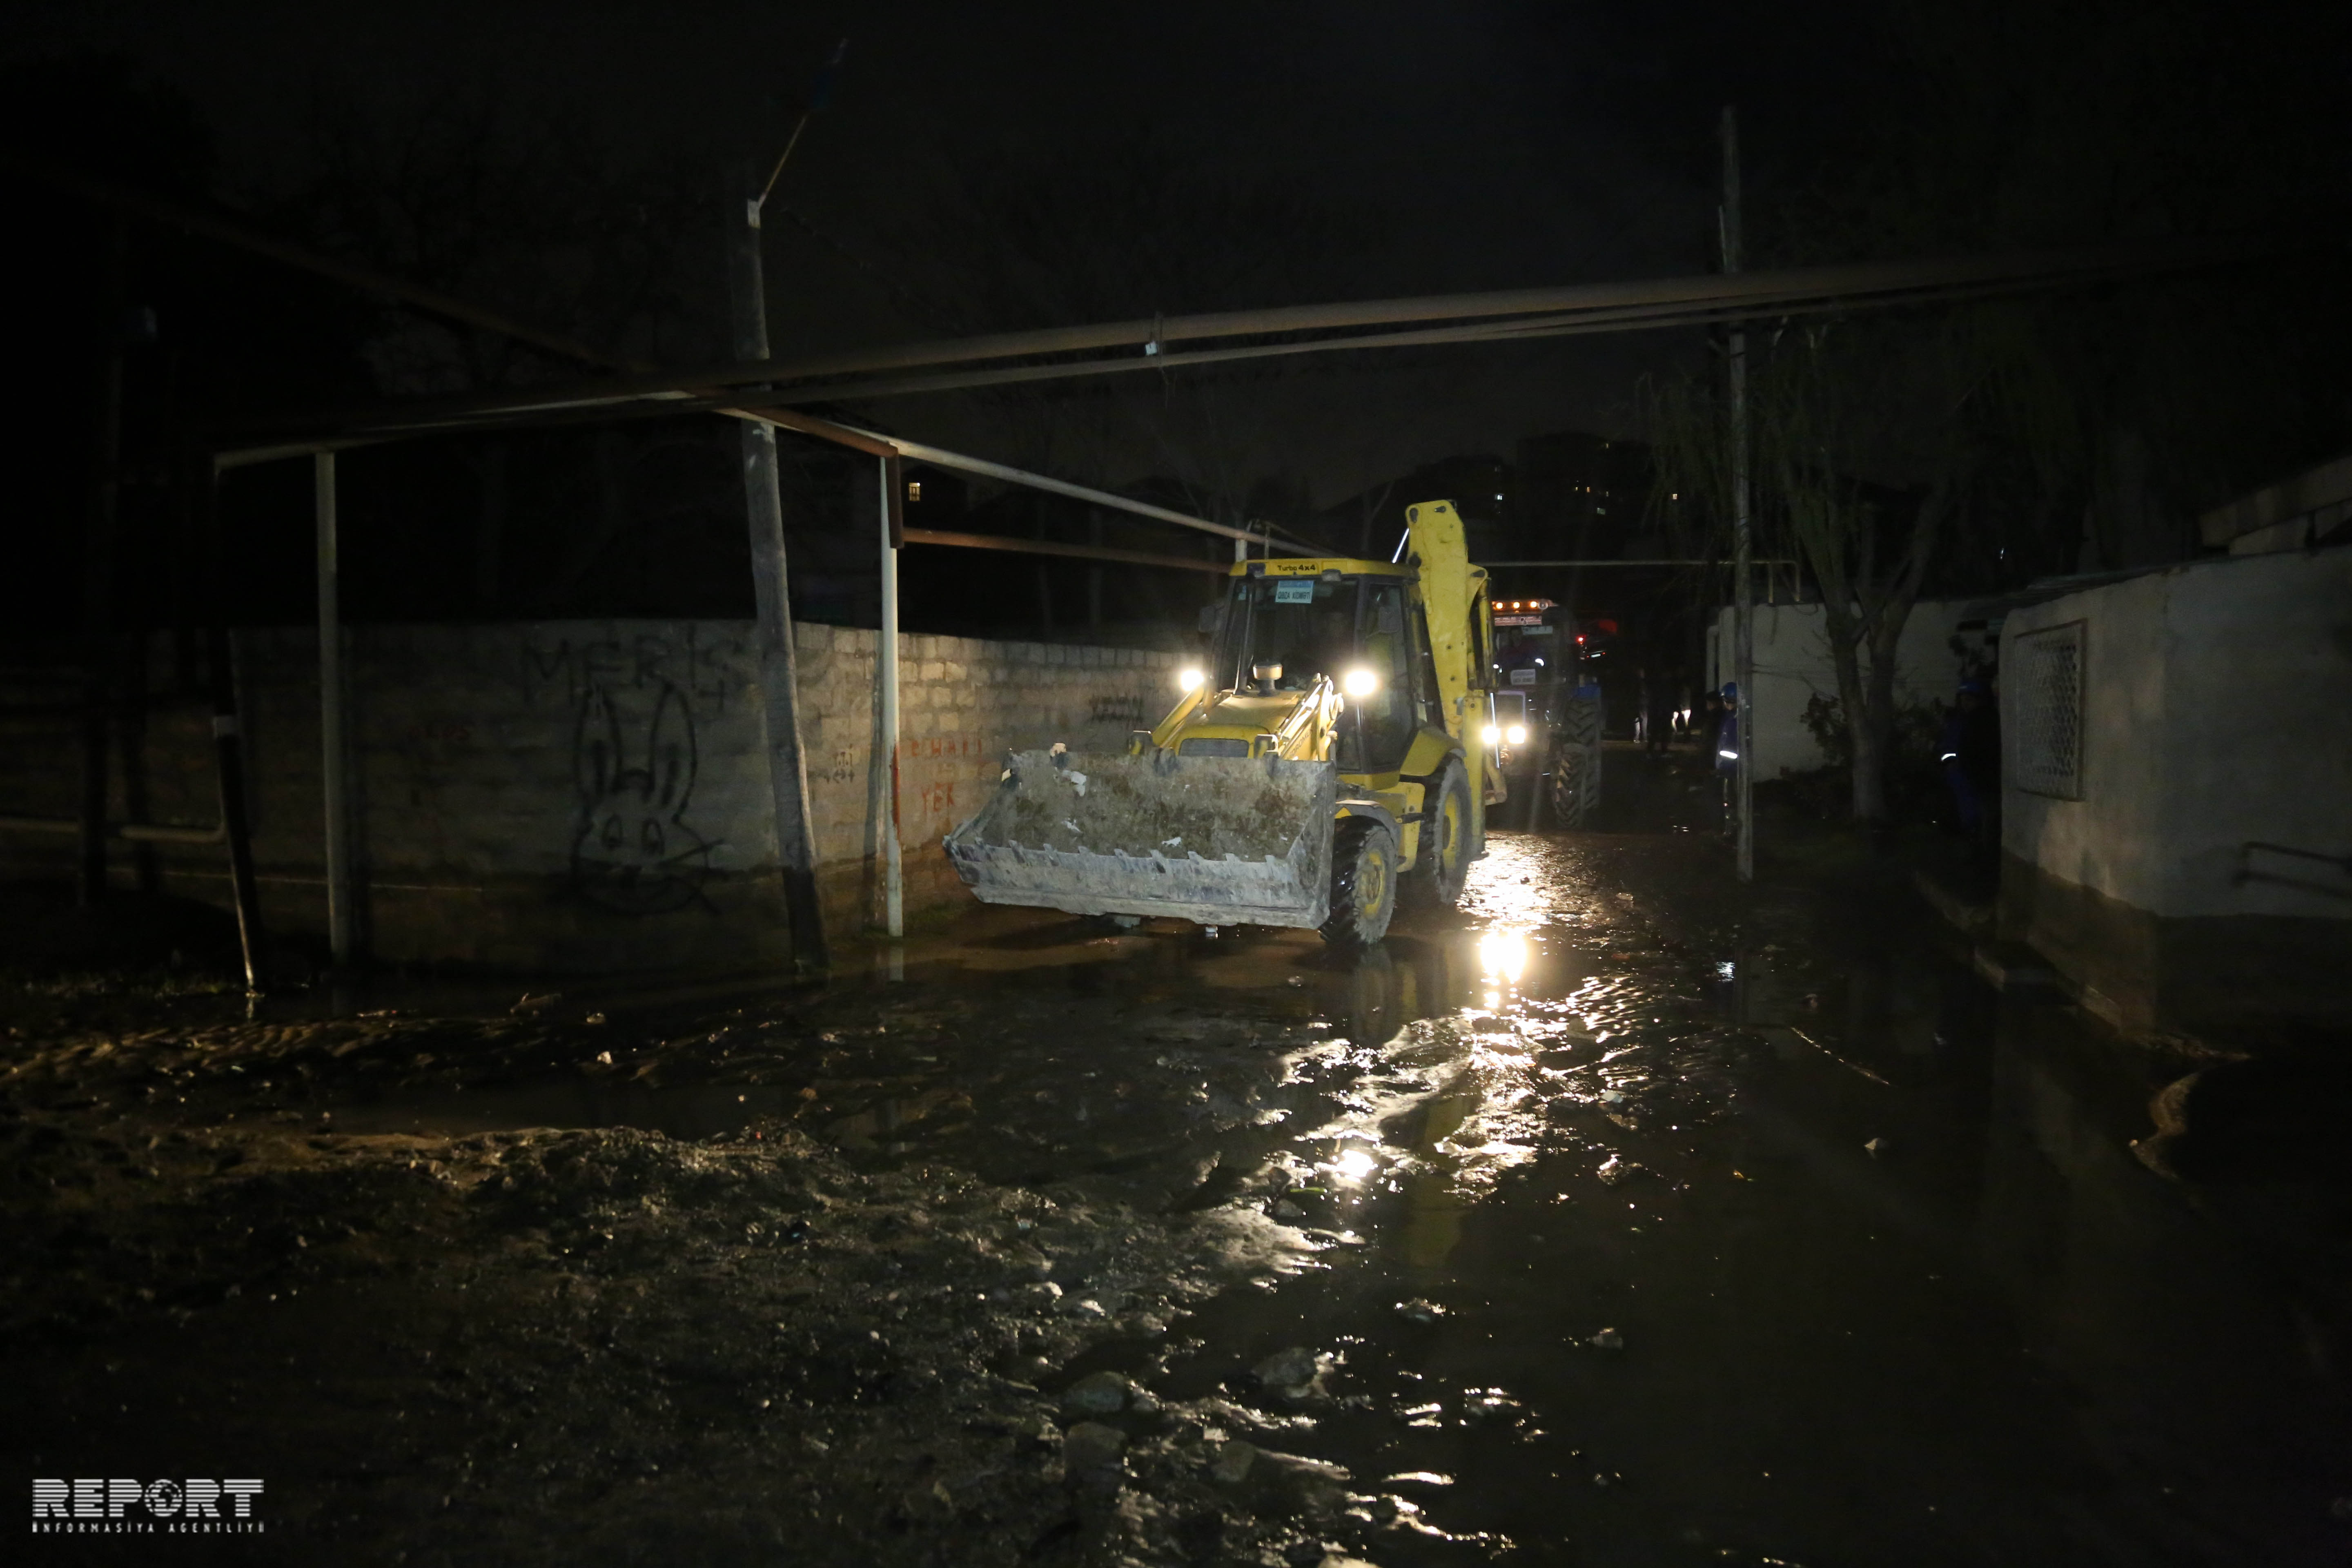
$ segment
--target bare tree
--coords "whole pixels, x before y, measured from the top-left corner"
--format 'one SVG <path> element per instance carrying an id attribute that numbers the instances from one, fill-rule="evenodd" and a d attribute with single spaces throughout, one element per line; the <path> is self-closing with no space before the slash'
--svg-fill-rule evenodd
<path id="1" fill-rule="evenodd" d="M 1886 772 L 1895 729 L 1896 651 L 1905 625 L 1969 495 L 1974 456 L 1965 409 L 1972 386 L 1948 353 L 1949 328 L 1877 324 L 1868 328 L 1816 326 L 1770 335 L 1750 353 L 1748 416 L 1759 540 L 1767 554 L 1792 549 L 1820 586 L 1826 636 L 1851 741 L 1852 809 L 1856 821 L 1877 824 L 1887 817 Z M 1687 377 L 1646 390 L 1645 407 L 1663 490 L 1696 495 L 1719 552 L 1729 534 L 1728 410 L 1712 384 Z M 1920 482 L 1906 491 L 1859 477 L 1890 466 Z"/>
<path id="2" fill-rule="evenodd" d="M 276 218 L 329 249 L 625 355 L 652 359 L 672 356 L 698 329 L 690 309 L 710 217 L 685 195 L 701 189 L 667 169 L 627 163 L 592 133 L 585 106 L 496 81 L 441 88 L 403 104 L 346 92 L 316 94 L 309 114 L 302 169 L 274 204 Z M 464 331 L 387 311 L 372 353 L 385 390 L 421 391 L 500 384 L 550 374 L 545 354 L 493 334 Z"/>

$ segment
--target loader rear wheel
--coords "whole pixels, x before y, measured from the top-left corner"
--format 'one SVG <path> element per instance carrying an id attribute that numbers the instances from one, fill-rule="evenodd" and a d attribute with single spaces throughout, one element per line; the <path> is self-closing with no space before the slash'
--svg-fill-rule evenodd
<path id="1" fill-rule="evenodd" d="M 1425 795 L 1418 856 L 1404 879 L 1403 890 L 1415 908 L 1454 907 L 1461 897 L 1473 851 L 1473 826 L 1467 787 L 1460 766 L 1449 763 L 1435 787 Z"/>
<path id="2" fill-rule="evenodd" d="M 1346 951 L 1373 946 L 1383 939 L 1393 914 L 1397 887 L 1398 847 L 1391 831 L 1375 817 L 1351 816 L 1338 822 L 1333 841 L 1329 914 L 1319 931 L 1328 943 Z"/>

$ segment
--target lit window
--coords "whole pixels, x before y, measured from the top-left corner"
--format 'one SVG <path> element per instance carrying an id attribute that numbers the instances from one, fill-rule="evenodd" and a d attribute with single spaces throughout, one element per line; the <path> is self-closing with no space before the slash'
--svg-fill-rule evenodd
<path id="1" fill-rule="evenodd" d="M 920 480 L 909 480 L 907 484 L 907 502 L 911 503 L 920 503 L 922 488 Z"/>

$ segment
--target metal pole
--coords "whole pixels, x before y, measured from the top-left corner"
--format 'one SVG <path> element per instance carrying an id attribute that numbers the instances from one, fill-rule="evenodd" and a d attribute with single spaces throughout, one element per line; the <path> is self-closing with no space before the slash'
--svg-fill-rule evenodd
<path id="1" fill-rule="evenodd" d="M 109 226 L 99 325 L 101 352 L 99 409 L 84 564 L 83 626 L 84 654 L 78 893 L 81 907 L 94 907 L 104 895 L 108 875 L 107 834 L 110 798 L 108 756 L 111 709 L 116 552 L 120 504 L 124 347 L 123 300 L 127 249 L 127 224 L 116 214 Z"/>
<path id="2" fill-rule="evenodd" d="M 233 646 L 223 606 L 226 585 L 218 518 L 219 469 L 207 464 L 199 478 L 191 474 L 190 482 L 203 483 L 205 572 L 210 606 L 205 631 L 205 654 L 223 837 L 228 851 L 230 882 L 248 993 L 260 990 L 263 937 L 247 804 L 246 763 Z"/>
<path id="3" fill-rule="evenodd" d="M 796 961 L 821 968 L 828 962 L 821 908 L 816 890 L 813 821 L 798 706 L 797 673 L 782 517 L 781 479 L 773 429 L 768 425 L 745 421 L 740 427 L 758 625 L 759 657 L 775 836 L 791 939 Z M 762 360 L 768 356 L 759 206 L 752 199 L 750 170 L 739 174 L 738 194 L 728 224 L 736 351 L 740 359 Z"/>
<path id="4" fill-rule="evenodd" d="M 348 794 L 342 636 L 340 616 L 336 456 L 331 451 L 314 455 L 314 499 L 317 561 L 318 634 L 320 686 L 322 793 L 324 801 L 325 870 L 331 954 L 334 969 L 346 972 L 352 965 L 355 949 L 352 845 Z"/>
<path id="5" fill-rule="evenodd" d="M 877 462 L 882 488 L 878 510 L 881 591 L 877 679 L 887 777 L 887 793 L 883 837 L 886 931 L 894 940 L 905 935 L 899 807 L 899 617 L 898 551 L 892 526 L 900 492 L 899 464 L 887 458 Z"/>
<path id="6" fill-rule="evenodd" d="M 1729 334 L 1727 357 L 1729 434 L 1734 540 L 1735 600 L 1735 686 L 1737 875 L 1743 881 L 1754 880 L 1753 764 L 1753 682 L 1754 587 L 1752 580 L 1752 535 L 1745 329 L 1735 323 Z M 1724 191 L 1721 237 L 1725 273 L 1737 274 L 1741 268 L 1740 174 L 1736 107 L 1725 106 L 1721 119 Z"/>

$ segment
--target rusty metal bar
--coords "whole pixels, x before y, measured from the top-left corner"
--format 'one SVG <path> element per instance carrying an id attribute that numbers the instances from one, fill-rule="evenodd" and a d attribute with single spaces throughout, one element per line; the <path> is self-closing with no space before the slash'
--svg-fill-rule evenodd
<path id="1" fill-rule="evenodd" d="M 224 842 L 225 829 L 217 826 L 208 828 L 171 825 L 134 823 L 106 824 L 102 831 L 107 838 L 129 842 L 198 845 L 213 845 Z M 14 816 L 0 816 L 0 831 L 79 836 L 85 828 L 79 818 Z"/>
<path id="2" fill-rule="evenodd" d="M 903 530 L 903 542 L 1102 561 L 1224 575 L 1229 573 L 1229 564 L 1111 547 L 1056 542 L 908 527 Z"/>

